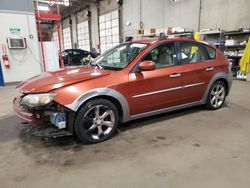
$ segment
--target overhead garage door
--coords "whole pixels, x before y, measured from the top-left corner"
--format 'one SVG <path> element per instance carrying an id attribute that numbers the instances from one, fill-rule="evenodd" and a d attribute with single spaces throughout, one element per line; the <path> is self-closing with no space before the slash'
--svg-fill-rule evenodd
<path id="1" fill-rule="evenodd" d="M 90 51 L 90 49 L 89 30 L 88 21 L 83 21 L 85 22 L 78 23 L 77 26 L 77 33 L 79 48 L 85 50 Z"/>
<path id="2" fill-rule="evenodd" d="M 103 15 L 99 17 L 100 31 L 100 43 L 101 53 L 102 53 L 116 45 L 119 44 L 119 25 L 118 10 L 111 12 Z"/>
<path id="3" fill-rule="evenodd" d="M 64 28 L 63 31 L 63 48 L 66 49 L 72 49 L 71 34 L 70 27 L 66 27 L 68 28 Z"/>

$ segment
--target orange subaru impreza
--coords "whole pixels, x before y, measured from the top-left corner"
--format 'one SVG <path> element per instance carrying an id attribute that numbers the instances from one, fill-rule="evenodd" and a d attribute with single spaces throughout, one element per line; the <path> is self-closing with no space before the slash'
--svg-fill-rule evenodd
<path id="1" fill-rule="evenodd" d="M 230 66 L 227 58 L 215 47 L 202 42 L 198 42 L 191 39 L 177 38 L 171 39 L 148 39 L 137 41 L 133 41 L 121 44 L 107 51 L 88 66 L 70 67 L 53 72 L 47 72 L 20 83 L 16 88 L 21 92 L 21 96 L 14 98 L 14 108 L 17 114 L 27 123 L 38 128 L 33 135 L 52 137 L 71 135 L 75 134 L 81 141 L 89 143 L 96 143 L 101 142 L 110 138 L 116 130 L 119 123 L 188 107 L 205 104 L 207 108 L 215 110 L 221 108 L 230 90 L 232 81 Z"/>

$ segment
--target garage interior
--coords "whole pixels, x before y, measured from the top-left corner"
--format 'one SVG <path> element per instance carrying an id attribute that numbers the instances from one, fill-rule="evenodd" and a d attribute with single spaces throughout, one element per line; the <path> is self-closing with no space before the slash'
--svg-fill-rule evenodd
<path id="1" fill-rule="evenodd" d="M 0 0 L 0 42 L 1 46 L 0 53 L 0 153 L 0 187 L 6 188 L 11 187 L 117 187 L 213 187 L 223 188 L 249 187 L 250 181 L 250 153 L 249 149 L 250 143 L 250 102 L 249 98 L 250 86 L 249 62 L 250 54 L 250 16 L 249 11 L 250 1 L 244 0 L 142 0 Z M 13 99 L 20 94 L 16 89 L 17 84 L 32 77 L 72 65 L 82 66 L 94 56 L 96 57 L 123 42 L 156 37 L 159 33 L 163 33 L 170 38 L 198 38 L 215 46 L 228 58 L 234 80 L 230 93 L 223 107 L 215 111 L 206 110 L 203 106 L 198 106 L 132 121 L 119 125 L 118 130 L 112 139 L 96 144 L 83 144 L 74 136 L 54 138 L 45 138 L 35 137 L 30 134 L 30 126 L 23 123 L 13 110 Z M 79 57 L 74 57 L 67 54 L 78 53 L 78 49 L 83 50 L 89 55 Z"/>

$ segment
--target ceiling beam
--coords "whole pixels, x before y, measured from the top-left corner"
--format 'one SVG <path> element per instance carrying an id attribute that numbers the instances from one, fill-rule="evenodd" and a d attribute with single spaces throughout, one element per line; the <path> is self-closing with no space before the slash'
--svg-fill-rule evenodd
<path id="1" fill-rule="evenodd" d="M 76 1 L 72 2 L 72 5 L 68 7 L 65 7 L 61 12 L 62 19 L 64 19 L 68 17 L 72 14 L 74 14 L 84 9 L 88 5 L 89 1 L 87 0 L 85 1 Z"/>

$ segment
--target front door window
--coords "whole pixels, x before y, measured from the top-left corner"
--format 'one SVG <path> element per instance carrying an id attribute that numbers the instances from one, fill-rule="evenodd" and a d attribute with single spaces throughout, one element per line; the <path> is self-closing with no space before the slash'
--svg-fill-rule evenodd
<path id="1" fill-rule="evenodd" d="M 158 46 L 149 52 L 143 60 L 143 61 L 147 60 L 155 62 L 156 66 L 156 69 L 173 66 L 177 64 L 177 57 L 174 43 L 168 43 Z"/>

